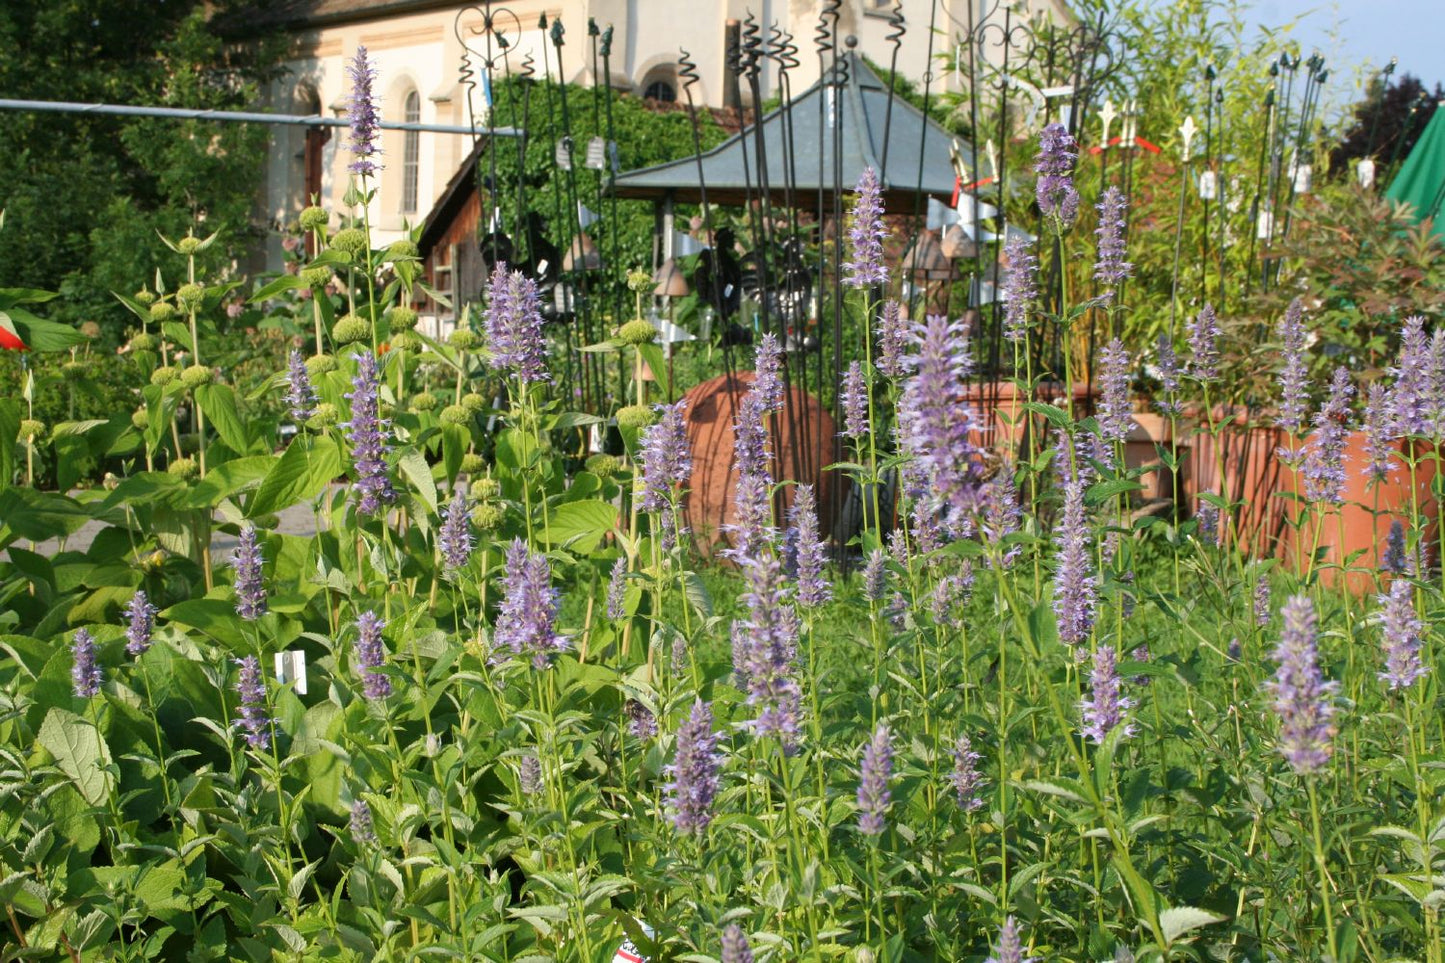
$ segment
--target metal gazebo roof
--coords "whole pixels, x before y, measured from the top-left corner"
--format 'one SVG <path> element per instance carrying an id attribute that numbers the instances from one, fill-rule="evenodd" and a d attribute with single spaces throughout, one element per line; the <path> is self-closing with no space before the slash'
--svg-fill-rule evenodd
<path id="1" fill-rule="evenodd" d="M 851 192 L 866 166 L 883 172 L 885 209 L 891 213 L 913 213 L 918 194 L 952 196 L 956 180 L 949 147 L 958 140 L 895 93 L 890 118 L 888 85 L 852 51 L 843 54 L 848 81 L 840 88 L 822 81 L 700 157 L 707 202 L 735 206 L 760 197 L 765 184 L 772 204 L 787 204 L 789 184 L 794 207 L 816 207 L 820 187 L 830 208 L 835 184 L 834 156 L 835 119 L 841 127 L 841 175 L 835 178 L 843 192 Z M 696 203 L 702 199 L 696 155 L 685 159 L 619 174 L 611 188 L 621 198 L 662 199 L 670 195 L 675 202 Z M 766 160 L 766 177 L 760 177 L 757 148 L 760 131 Z M 885 126 L 888 138 L 886 170 L 883 165 Z M 960 152 L 966 157 L 972 148 L 960 142 Z M 832 102 L 841 88 L 841 104 Z"/>

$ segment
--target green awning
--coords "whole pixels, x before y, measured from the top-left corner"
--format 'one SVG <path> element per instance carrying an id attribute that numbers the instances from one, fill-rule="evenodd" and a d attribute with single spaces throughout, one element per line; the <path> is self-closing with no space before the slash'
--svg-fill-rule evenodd
<path id="1" fill-rule="evenodd" d="M 1445 206 L 1442 202 L 1445 197 L 1445 110 L 1437 108 L 1428 126 L 1413 148 L 1386 193 L 1387 199 L 1412 205 L 1417 222 L 1428 216 L 1434 217 L 1433 233 L 1445 238 L 1445 217 L 1440 216 Z"/>

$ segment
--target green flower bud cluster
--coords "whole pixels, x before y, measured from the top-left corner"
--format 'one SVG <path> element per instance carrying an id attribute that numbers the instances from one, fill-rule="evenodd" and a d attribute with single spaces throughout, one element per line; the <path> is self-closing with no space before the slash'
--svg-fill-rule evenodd
<path id="1" fill-rule="evenodd" d="M 336 322 L 332 329 L 331 335 L 333 340 L 339 345 L 347 345 L 370 338 L 371 330 L 368 321 L 353 313 L 344 316 Z"/>

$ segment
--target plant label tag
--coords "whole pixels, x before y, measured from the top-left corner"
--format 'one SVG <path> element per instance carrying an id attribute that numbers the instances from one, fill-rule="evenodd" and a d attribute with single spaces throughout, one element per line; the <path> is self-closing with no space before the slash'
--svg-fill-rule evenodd
<path id="1" fill-rule="evenodd" d="M 1356 173 L 1357 181 L 1360 187 L 1366 189 L 1373 187 L 1375 180 L 1376 167 L 1373 158 L 1366 157 L 1359 160 L 1356 166 Z"/>
<path id="2" fill-rule="evenodd" d="M 306 659 L 304 651 L 298 650 L 289 650 L 276 653 L 274 657 L 275 661 L 275 672 L 277 681 L 279 685 L 294 684 L 295 691 L 299 694 L 304 695 L 308 693 L 306 670 Z"/>
<path id="3" fill-rule="evenodd" d="M 1217 197 L 1218 189 L 1217 178 L 1215 172 L 1207 170 L 1200 174 L 1198 189 L 1200 197 L 1205 200 L 1215 200 Z"/>
<path id="4" fill-rule="evenodd" d="M 1266 210 L 1262 210 L 1259 214 L 1256 227 L 1256 235 L 1258 239 L 1268 239 L 1272 236 L 1273 228 L 1273 212 Z"/>
<path id="5" fill-rule="evenodd" d="M 1296 194 L 1308 194 L 1312 186 L 1312 164 L 1302 164 L 1293 167 L 1293 189 Z"/>
<path id="6" fill-rule="evenodd" d="M 542 259 L 536 266 L 535 272 L 538 277 L 544 277 L 549 266 L 549 259 Z"/>
<path id="7" fill-rule="evenodd" d="M 571 143 L 570 138 L 564 138 L 557 142 L 555 149 L 555 162 L 558 167 L 563 170 L 572 170 Z"/>
<path id="8" fill-rule="evenodd" d="M 604 449 L 604 437 L 603 426 L 599 424 L 592 424 L 589 430 L 589 452 L 593 454 L 603 453 Z"/>
<path id="9" fill-rule="evenodd" d="M 614 955 L 612 963 L 648 963 L 648 958 L 640 953 L 630 938 L 624 940 Z M 650 939 L 655 935 L 655 931 L 647 923 L 642 923 L 641 927 L 646 936 Z"/>
<path id="10" fill-rule="evenodd" d="M 602 170 L 606 165 L 606 144 L 603 138 L 599 136 L 595 136 L 589 140 L 584 167 L 595 170 Z"/>

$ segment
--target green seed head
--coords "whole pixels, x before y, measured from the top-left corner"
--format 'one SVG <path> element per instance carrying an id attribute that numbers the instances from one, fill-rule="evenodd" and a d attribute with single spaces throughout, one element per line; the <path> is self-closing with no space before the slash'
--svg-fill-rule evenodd
<path id="1" fill-rule="evenodd" d="M 496 498 L 500 492 L 500 486 L 496 479 L 487 477 L 473 479 L 470 489 L 472 496 L 477 500 L 485 502 Z"/>
<path id="2" fill-rule="evenodd" d="M 338 420 L 338 412 L 335 405 L 327 402 L 321 402 L 306 423 L 308 428 L 315 431 L 321 431 L 335 425 Z"/>
<path id="3" fill-rule="evenodd" d="M 323 265 L 318 267 L 311 267 L 303 269 L 299 276 L 305 286 L 315 292 L 322 291 L 334 276 L 332 269 L 328 266 Z"/>
<path id="4" fill-rule="evenodd" d="M 617 472 L 622 467 L 618 458 L 612 455 L 598 453 L 591 456 L 586 460 L 585 465 L 586 470 L 600 477 L 609 477 Z"/>
<path id="5" fill-rule="evenodd" d="M 448 339 L 450 345 L 460 351 L 468 351 L 474 348 L 479 342 L 480 338 L 474 331 L 464 328 L 458 328 L 452 332 Z"/>
<path id="6" fill-rule="evenodd" d="M 618 410 L 616 414 L 617 425 L 621 428 L 642 428 L 652 424 L 654 416 L 652 410 L 647 405 L 629 405 Z"/>
<path id="7" fill-rule="evenodd" d="M 487 407 L 487 401 L 481 394 L 474 392 L 470 392 L 462 396 L 461 404 L 474 413 L 480 412 Z"/>
<path id="8" fill-rule="evenodd" d="M 367 249 L 368 239 L 365 231 L 359 228 L 343 228 L 335 234 L 331 241 L 331 248 L 346 252 L 354 259 Z"/>
<path id="9" fill-rule="evenodd" d="M 626 276 L 626 282 L 629 289 L 635 293 L 642 293 L 653 286 L 651 273 L 642 269 L 636 269 L 628 272 Z"/>
<path id="10" fill-rule="evenodd" d="M 187 236 L 178 241 L 176 247 L 182 255 L 188 256 L 192 256 L 200 251 L 203 243 L 202 240 L 193 236 Z"/>
<path id="11" fill-rule="evenodd" d="M 471 515 L 473 523 L 478 530 L 484 532 L 494 531 L 499 528 L 504 519 L 504 511 L 499 505 L 488 503 L 484 503 L 476 506 L 472 511 Z"/>
<path id="12" fill-rule="evenodd" d="M 175 310 L 174 306 L 170 303 L 165 301 L 156 301 L 149 306 L 150 319 L 158 323 L 168 321 L 173 317 Z"/>
<path id="13" fill-rule="evenodd" d="M 204 300 L 204 289 L 201 285 L 194 283 L 189 283 L 180 287 L 176 293 L 177 302 L 185 311 L 192 311 L 198 309 Z"/>
<path id="14" fill-rule="evenodd" d="M 465 406 L 458 404 L 452 404 L 443 409 L 440 415 L 440 419 L 443 424 L 454 425 L 468 425 L 472 418 L 472 414 Z"/>
<path id="15" fill-rule="evenodd" d="M 366 320 L 355 314 L 347 314 L 336 322 L 331 332 L 333 340 L 340 345 L 347 345 L 370 338 L 370 324 Z"/>
<path id="16" fill-rule="evenodd" d="M 336 370 L 338 366 L 336 357 L 326 354 L 318 354 L 307 359 L 305 363 L 309 374 L 313 378 L 318 378 L 323 375 Z"/>
<path id="17" fill-rule="evenodd" d="M 194 459 L 187 457 L 180 457 L 170 463 L 167 469 L 169 474 L 184 479 L 194 478 L 198 473 L 198 466 Z"/>
<path id="18" fill-rule="evenodd" d="M 392 332 L 413 330 L 417 326 L 418 320 L 418 313 L 412 308 L 408 306 L 395 306 L 386 314 Z"/>
<path id="19" fill-rule="evenodd" d="M 87 365 L 81 361 L 73 360 L 62 364 L 62 371 L 68 380 L 83 377 L 87 371 Z"/>
<path id="20" fill-rule="evenodd" d="M 484 470 L 485 464 L 481 455 L 469 452 L 463 456 L 460 465 L 460 471 L 468 476 L 472 476 Z"/>
<path id="21" fill-rule="evenodd" d="M 138 408 L 131 414 L 131 422 L 134 428 L 140 431 L 146 430 L 149 426 L 150 421 L 148 409 L 144 408 Z"/>
<path id="22" fill-rule="evenodd" d="M 191 390 L 210 383 L 213 379 L 213 370 L 207 366 L 198 364 L 186 368 L 181 375 L 181 383 Z"/>
<path id="23" fill-rule="evenodd" d="M 174 381 L 180 374 L 180 369 L 172 365 L 158 367 L 152 374 L 150 380 L 151 384 L 162 386 L 166 385 Z"/>
<path id="24" fill-rule="evenodd" d="M 412 331 L 401 331 L 393 334 L 390 342 L 394 350 L 415 352 L 420 350 L 424 347 L 424 343 L 419 335 Z"/>
<path id="25" fill-rule="evenodd" d="M 143 288 L 134 295 L 134 300 L 143 305 L 152 305 L 156 300 L 156 294 L 147 288 Z"/>
<path id="26" fill-rule="evenodd" d="M 298 223 L 303 230 L 310 231 L 322 231 L 328 226 L 330 214 L 323 208 L 313 205 L 303 209 L 298 216 Z"/>
<path id="27" fill-rule="evenodd" d="M 23 419 L 20 424 L 17 440 L 29 444 L 40 438 L 44 438 L 46 434 L 46 425 L 41 421 L 34 419 Z"/>
<path id="28" fill-rule="evenodd" d="M 413 411 L 422 412 L 435 410 L 439 406 L 440 402 L 436 395 L 429 392 L 423 391 L 414 395 L 411 400 L 411 407 Z"/>
<path id="29" fill-rule="evenodd" d="M 404 258 L 419 258 L 419 249 L 416 243 L 408 238 L 404 238 L 391 243 L 387 249 L 387 260 L 396 260 Z"/>
<path id="30" fill-rule="evenodd" d="M 140 332 L 133 336 L 130 342 L 130 347 L 132 351 L 154 351 L 158 346 L 159 340 L 156 336 L 146 332 Z"/>
<path id="31" fill-rule="evenodd" d="M 634 319 L 621 326 L 618 333 L 618 337 L 623 343 L 636 346 L 651 343 L 656 337 L 657 331 L 649 321 L 642 319 Z"/>

